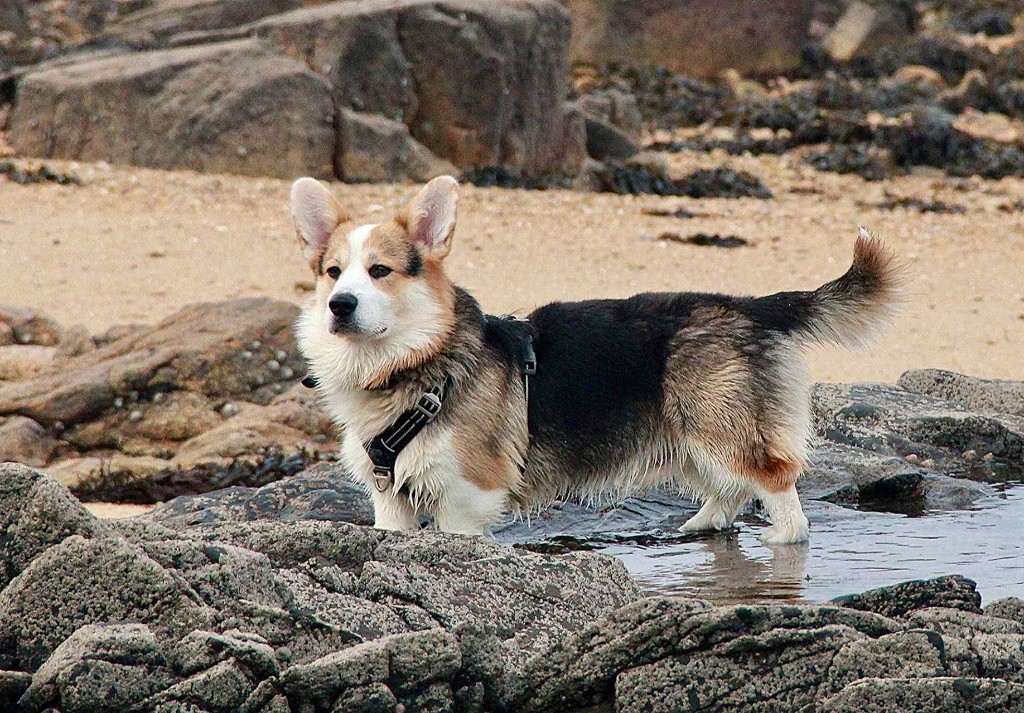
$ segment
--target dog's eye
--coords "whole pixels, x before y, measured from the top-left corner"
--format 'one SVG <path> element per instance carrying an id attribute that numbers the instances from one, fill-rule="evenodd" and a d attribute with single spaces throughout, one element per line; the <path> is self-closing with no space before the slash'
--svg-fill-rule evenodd
<path id="1" fill-rule="evenodd" d="M 373 279 L 378 279 L 385 277 L 393 271 L 391 268 L 381 264 L 376 264 L 369 267 L 368 273 Z"/>
<path id="2" fill-rule="evenodd" d="M 331 279 L 336 280 L 340 277 L 341 273 L 341 269 L 337 266 L 330 266 L 326 271 L 326 273 Z"/>

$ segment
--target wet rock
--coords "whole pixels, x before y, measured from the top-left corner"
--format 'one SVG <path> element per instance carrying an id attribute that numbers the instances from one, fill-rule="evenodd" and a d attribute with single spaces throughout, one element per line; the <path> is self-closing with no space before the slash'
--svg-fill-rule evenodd
<path id="1" fill-rule="evenodd" d="M 956 575 L 926 580 L 917 580 L 867 591 L 861 594 L 843 596 L 833 600 L 836 605 L 858 610 L 874 612 L 889 617 L 903 617 L 914 611 L 934 607 L 938 607 L 970 613 L 980 613 L 981 596 L 977 591 L 975 581 Z"/>
<path id="2" fill-rule="evenodd" d="M 90 420 L 114 407 L 116 400 L 135 390 L 144 394 L 162 391 L 188 390 L 215 396 L 235 396 L 267 402 L 271 399 L 251 390 L 258 366 L 241 358 L 244 344 L 257 338 L 274 347 L 295 350 L 291 327 L 299 309 L 292 304 L 260 298 L 221 303 L 206 303 L 188 307 L 145 332 L 134 332 L 100 349 L 66 360 L 32 380 L 0 387 L 0 414 L 21 413 L 47 425 L 59 421 L 68 425 Z"/>
<path id="3" fill-rule="evenodd" d="M 334 113 L 328 85 L 303 64 L 268 51 L 256 42 L 247 40 L 83 61 L 27 74 L 18 85 L 18 100 L 10 121 L 11 141 L 19 154 L 90 161 L 101 160 L 165 169 L 186 168 L 203 171 L 286 177 L 301 175 L 332 177 L 335 142 Z"/>
<path id="4" fill-rule="evenodd" d="M 801 495 L 806 498 L 841 503 L 869 504 L 873 502 L 892 502 L 912 497 L 917 494 L 928 474 L 927 470 L 898 457 L 882 455 L 860 448 L 854 448 L 826 441 L 815 445 L 810 460 L 810 464 L 798 481 L 797 486 Z"/>
<path id="5" fill-rule="evenodd" d="M 340 466 L 325 465 L 309 469 L 298 475 L 272 483 L 257 489 L 238 487 L 220 490 L 204 495 L 178 497 L 150 512 L 145 518 L 170 527 L 180 527 L 218 522 L 247 522 L 261 520 L 317 520 L 346 522 L 363 525 L 372 525 L 373 515 L 367 493 L 350 481 Z"/>
<path id="6" fill-rule="evenodd" d="M 887 713 L 894 710 L 949 711 L 1015 711 L 1024 709 L 1024 686 L 999 680 L 945 677 L 941 678 L 882 679 L 868 678 L 852 683 L 839 693 L 819 704 L 817 710 L 823 713 Z"/>
<path id="7" fill-rule="evenodd" d="M 681 195 L 697 198 L 733 198 L 750 197 L 762 199 L 769 199 L 773 197 L 772 193 L 756 176 L 744 171 L 738 171 L 725 167 L 712 169 L 700 169 L 683 178 L 680 185 Z"/>
<path id="8" fill-rule="evenodd" d="M 815 428 L 820 436 L 831 441 L 890 455 L 912 458 L 947 475 L 972 477 L 981 480 L 995 479 L 1005 472 L 1011 473 L 1020 469 L 1024 458 L 1024 421 L 1016 415 L 979 413 L 953 402 L 914 393 L 899 387 L 879 384 L 865 384 L 844 386 L 819 384 L 813 387 L 813 413 Z"/>
<path id="9" fill-rule="evenodd" d="M 32 466 L 45 466 L 59 452 L 60 444 L 41 426 L 27 417 L 13 416 L 5 420 L 0 420 L 0 461 L 15 461 Z"/>
<path id="10" fill-rule="evenodd" d="M 405 125 L 378 115 L 366 114 L 342 109 L 340 119 L 338 169 L 339 177 L 348 182 L 383 182 L 409 180 L 423 183 L 439 175 L 456 175 L 460 172 L 454 165 L 435 156 L 431 151 L 411 137 Z"/>
<path id="11" fill-rule="evenodd" d="M 574 61 L 599 66 L 611 63 L 635 66 L 657 65 L 690 76 L 713 77 L 729 67 L 744 73 L 769 74 L 783 72 L 798 67 L 812 12 L 812 4 L 791 0 L 779 1 L 767 6 L 742 0 L 702 0 L 698 2 L 668 2 L 649 0 L 625 3 L 605 3 L 594 0 L 563 0 L 573 16 L 572 56 Z"/>
<path id="12" fill-rule="evenodd" d="M 920 369 L 908 371 L 901 375 L 897 382 L 899 386 L 915 393 L 942 399 L 962 405 L 972 410 L 988 413 L 999 413 L 1024 415 L 1024 382 L 1019 381 L 977 378 L 953 372 L 935 369 Z"/>

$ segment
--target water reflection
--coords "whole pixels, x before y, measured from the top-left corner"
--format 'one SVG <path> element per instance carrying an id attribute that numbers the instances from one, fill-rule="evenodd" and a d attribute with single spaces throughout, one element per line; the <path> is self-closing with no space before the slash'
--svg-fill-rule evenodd
<path id="1" fill-rule="evenodd" d="M 986 600 L 1013 595 L 1024 596 L 1024 542 L 1018 533 L 1024 522 L 1024 488 L 1017 487 L 968 511 L 929 513 L 917 518 L 891 513 L 857 511 L 814 500 L 804 505 L 812 526 L 812 541 L 807 545 L 768 547 L 755 538 L 765 525 L 758 517 L 745 516 L 734 531 L 695 538 L 680 536 L 675 529 L 695 510 L 671 497 L 658 495 L 601 512 L 568 505 L 528 527 L 523 523 L 510 524 L 499 533 L 499 539 L 534 549 L 590 549 L 617 556 L 650 593 L 695 596 L 719 603 L 743 603 L 773 601 L 823 601 L 837 596 L 911 579 L 958 572 L 976 580 Z"/>

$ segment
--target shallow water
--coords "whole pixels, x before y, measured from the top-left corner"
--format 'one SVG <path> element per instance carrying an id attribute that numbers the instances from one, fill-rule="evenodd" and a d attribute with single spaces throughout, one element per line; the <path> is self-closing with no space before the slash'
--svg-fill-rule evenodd
<path id="1" fill-rule="evenodd" d="M 766 527 L 764 521 L 753 514 L 742 517 L 734 531 L 699 537 L 681 536 L 674 530 L 697 509 L 670 496 L 657 495 L 597 512 L 571 505 L 563 506 L 558 513 L 531 524 L 515 523 L 497 533 L 500 540 L 537 550 L 585 549 L 618 556 L 650 594 L 694 596 L 718 603 L 781 601 L 820 601 L 902 581 L 958 572 L 977 581 L 985 601 L 1005 596 L 1024 596 L 1024 487 L 1017 486 L 981 501 L 970 511 L 925 512 L 918 516 L 852 510 L 820 501 L 805 502 L 805 509 L 812 526 L 809 544 L 772 547 L 761 544 L 756 535 Z"/>

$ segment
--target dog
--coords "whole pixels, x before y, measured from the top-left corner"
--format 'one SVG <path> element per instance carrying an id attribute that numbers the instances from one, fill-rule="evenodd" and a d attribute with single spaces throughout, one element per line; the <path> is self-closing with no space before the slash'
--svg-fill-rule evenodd
<path id="1" fill-rule="evenodd" d="M 699 498 L 703 506 L 680 528 L 684 534 L 727 529 L 748 500 L 760 499 L 772 525 L 760 537 L 771 545 L 807 540 L 809 527 L 794 486 L 806 460 L 809 431 L 809 374 L 800 352 L 811 342 L 856 346 L 875 335 L 888 320 L 899 298 L 899 266 L 888 247 L 862 230 L 848 272 L 813 291 L 784 292 L 757 298 L 686 292 L 639 294 L 630 298 L 558 302 L 539 307 L 523 321 L 486 316 L 472 296 L 451 282 L 444 270 L 456 223 L 459 184 L 449 176 L 430 181 L 395 217 L 377 224 L 356 225 L 326 186 L 311 178 L 298 179 L 291 189 L 291 212 L 302 253 L 316 278 L 316 289 L 297 320 L 297 339 L 323 406 L 343 431 L 341 458 L 353 477 L 370 491 L 377 528 L 414 531 L 426 514 L 441 531 L 480 535 L 510 511 L 523 514 L 560 500 L 620 497 L 641 488 L 673 487 Z M 397 454 L 378 447 L 397 433 L 406 436 Z M 535 356 L 537 370 L 531 377 L 523 364 Z"/>

